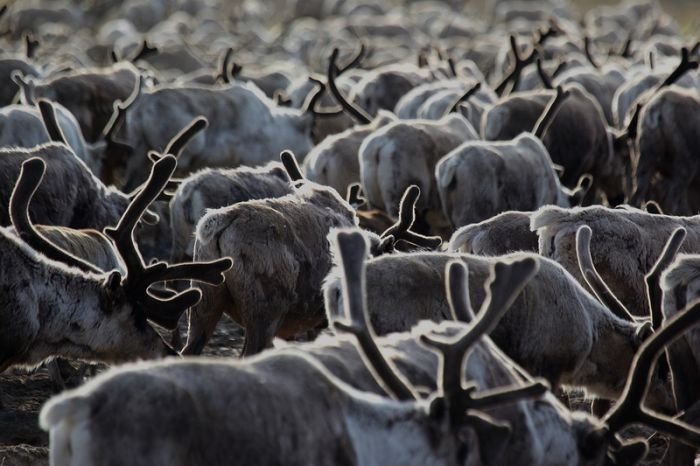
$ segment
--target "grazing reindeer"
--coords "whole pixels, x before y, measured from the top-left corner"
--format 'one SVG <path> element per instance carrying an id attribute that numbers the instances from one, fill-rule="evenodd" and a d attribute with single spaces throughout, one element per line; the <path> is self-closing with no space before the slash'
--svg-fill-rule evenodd
<path id="1" fill-rule="evenodd" d="M 5 320 L 0 341 L 0 371 L 14 365 L 34 365 L 53 356 L 112 362 L 167 355 L 174 353 L 161 339 L 149 322 L 172 329 L 182 312 L 199 301 L 202 292 L 192 287 L 178 294 L 169 293 L 164 297 L 156 297 L 150 288 L 153 284 L 169 280 L 194 280 L 216 285 L 222 283 L 222 273 L 232 265 L 228 258 L 209 263 L 189 263 L 170 266 L 162 262 L 145 266 L 133 240 L 133 230 L 149 204 L 161 193 L 175 168 L 175 158 L 167 155 L 154 164 L 149 181 L 128 207 L 116 228 L 107 228 L 104 233 L 114 242 L 127 271 L 126 277 L 116 270 L 106 274 L 95 267 L 62 250 L 35 231 L 33 237 L 42 240 L 41 251 L 59 258 L 64 262 L 57 262 L 34 250 L 4 229 L 0 229 L 0 246 L 4 263 L 0 271 L 0 282 L 6 290 L 0 312 Z M 28 205 L 44 174 L 45 164 L 41 159 L 33 158 L 24 163 L 13 196 L 19 199 L 15 205 Z M 22 213 L 22 223 L 31 228 L 28 211 Z"/>
<path id="2" fill-rule="evenodd" d="M 234 266 L 227 274 L 227 287 L 207 290 L 200 304 L 189 311 L 189 330 L 185 354 L 200 353 L 224 311 L 245 328 L 246 334 L 243 355 L 252 355 L 270 346 L 275 335 L 290 337 L 323 324 L 324 317 L 321 283 L 332 264 L 326 236 L 332 227 L 352 227 L 356 222 L 355 211 L 335 190 L 306 181 L 295 181 L 294 192 L 283 197 L 252 200 L 209 211 L 200 220 L 197 226 L 194 257 L 198 260 L 204 259 L 211 260 L 226 256 L 233 257 Z M 284 151 L 282 157 L 293 181 L 302 177 L 292 154 Z"/>

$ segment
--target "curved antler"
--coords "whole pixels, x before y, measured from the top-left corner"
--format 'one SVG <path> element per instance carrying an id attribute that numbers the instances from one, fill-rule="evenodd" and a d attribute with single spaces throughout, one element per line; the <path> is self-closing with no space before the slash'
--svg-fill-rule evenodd
<path id="1" fill-rule="evenodd" d="M 13 190 L 10 200 L 9 212 L 11 221 L 19 237 L 30 246 L 50 259 L 90 272 L 98 274 L 103 274 L 102 270 L 91 264 L 65 251 L 42 236 L 32 223 L 29 214 L 29 208 L 32 198 L 42 181 L 45 171 L 45 162 L 39 158 L 34 157 L 23 162 L 18 179 Z"/>
<path id="2" fill-rule="evenodd" d="M 696 448 L 700 448 L 700 429 L 664 415 L 648 410 L 642 405 L 648 389 L 656 360 L 665 347 L 679 337 L 690 328 L 700 322 L 700 299 L 693 302 L 683 311 L 675 316 L 660 330 L 655 333 L 642 344 L 634 358 L 624 390 L 619 400 L 600 422 L 607 427 L 609 436 L 613 436 L 623 428 L 632 424 L 642 424 L 652 428 L 659 432 L 667 434 L 686 444 Z"/>
<path id="3" fill-rule="evenodd" d="M 482 83 L 478 82 L 469 89 L 461 96 L 457 99 L 445 114 L 446 115 L 455 112 L 460 104 L 466 102 L 481 89 Z"/>
<path id="4" fill-rule="evenodd" d="M 609 288 L 597 271 L 592 258 L 590 247 L 592 232 L 591 228 L 587 225 L 583 225 L 576 231 L 576 253 L 580 271 L 589 288 L 602 304 L 612 311 L 616 316 L 622 319 L 633 322 L 635 318 L 623 304 L 618 299 Z"/>
<path id="5" fill-rule="evenodd" d="M 561 85 L 556 88 L 556 94 L 547 106 L 533 128 L 533 133 L 538 139 L 542 140 L 552 123 L 561 106 L 570 95 L 570 91 L 564 91 Z"/>
<path id="6" fill-rule="evenodd" d="M 336 75 L 336 63 L 339 52 L 339 48 L 334 48 L 330 56 L 327 74 L 328 88 L 335 99 L 355 120 L 361 124 L 368 124 L 372 122 L 372 117 L 369 115 L 362 109 L 349 102 L 342 94 L 339 90 L 335 81 Z"/>
<path id="7" fill-rule="evenodd" d="M 58 121 L 54 105 L 48 100 L 43 98 L 37 99 L 37 104 L 43 123 L 51 141 L 62 143 L 68 147 L 68 144 Z"/>
<path id="8" fill-rule="evenodd" d="M 332 316 L 332 324 L 336 330 L 349 333 L 355 336 L 359 344 L 360 351 L 368 367 L 377 381 L 387 393 L 400 400 L 419 400 L 419 395 L 401 375 L 389 360 L 384 357 L 376 343 L 374 332 L 369 323 L 366 306 L 366 282 L 365 259 L 367 255 L 368 247 L 365 237 L 359 232 L 350 232 L 338 231 L 336 238 L 336 242 L 339 253 L 341 266 L 344 272 L 342 282 L 344 310 L 344 316 L 350 320 L 341 320 L 339 316 Z"/>
<path id="9" fill-rule="evenodd" d="M 285 169 L 289 177 L 292 182 L 300 181 L 305 179 L 302 173 L 295 156 L 290 150 L 281 151 L 280 158 Z"/>
<path id="10" fill-rule="evenodd" d="M 536 65 L 538 74 L 541 81 L 545 89 L 554 89 L 553 82 L 552 84 L 552 79 L 548 74 L 543 68 L 542 59 L 538 57 L 536 60 Z"/>
<path id="11" fill-rule="evenodd" d="M 320 80 L 312 76 L 309 76 L 309 81 L 313 83 L 317 86 L 307 97 L 302 107 L 302 112 L 311 114 L 318 117 L 335 117 L 340 115 L 345 112 L 342 108 L 334 110 L 328 110 L 316 111 L 316 105 L 322 96 L 326 89 L 326 84 Z"/>
<path id="12" fill-rule="evenodd" d="M 660 277 L 664 270 L 668 268 L 675 258 L 685 239 L 687 233 L 685 228 L 680 227 L 671 234 L 664 247 L 658 259 L 645 278 L 647 301 L 653 329 L 658 330 L 663 325 L 662 300 L 662 296 L 663 292 L 660 285 Z"/>
<path id="13" fill-rule="evenodd" d="M 673 71 L 656 89 L 657 92 L 673 84 L 680 79 L 683 75 L 689 71 L 697 69 L 700 64 L 698 61 L 690 59 L 690 53 L 687 47 L 683 47 L 681 50 L 681 60 L 678 66 Z"/>

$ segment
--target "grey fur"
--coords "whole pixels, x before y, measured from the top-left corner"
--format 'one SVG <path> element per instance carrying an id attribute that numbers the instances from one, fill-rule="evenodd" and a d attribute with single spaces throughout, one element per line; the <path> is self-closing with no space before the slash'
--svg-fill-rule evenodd
<path id="1" fill-rule="evenodd" d="M 533 375 L 545 377 L 554 388 L 562 384 L 585 387 L 589 393 L 611 399 L 620 395 L 634 355 L 642 339 L 637 333 L 640 325 L 616 317 L 587 291 L 558 263 L 542 258 L 537 275 L 530 281 L 491 335 L 495 343 L 510 357 Z M 367 293 L 368 311 L 377 334 L 404 331 L 424 319 L 439 321 L 449 318 L 448 305 L 443 293 L 445 265 L 451 260 L 463 261 L 469 269 L 469 291 L 471 303 L 478 306 L 484 298 L 480 285 L 486 278 L 490 265 L 497 261 L 506 261 L 539 256 L 531 253 L 519 252 L 496 258 L 460 254 L 430 253 L 393 254 L 367 261 Z M 342 305 L 337 266 L 330 273 L 324 284 L 324 296 L 327 312 L 331 314 Z M 649 404 L 669 408 L 672 404 L 665 382 L 655 378 L 649 397 Z"/>
<path id="2" fill-rule="evenodd" d="M 280 162 L 273 162 L 259 168 L 240 167 L 235 169 L 216 169 L 208 168 L 192 174 L 179 185 L 170 203 L 170 224 L 172 235 L 172 251 L 170 255 L 171 260 L 176 261 L 191 259 L 194 251 L 195 230 L 198 222 L 208 209 L 214 209 L 228 206 L 247 200 L 281 197 L 291 193 L 293 188 L 289 183 L 289 178 Z"/>
<path id="3" fill-rule="evenodd" d="M 539 139 L 530 133 L 522 133 L 512 141 L 492 142 L 473 141 L 462 144 L 444 156 L 438 163 L 435 169 L 435 175 L 437 187 L 444 213 L 454 228 L 480 222 L 507 210 L 532 211 L 544 205 L 552 204 L 566 207 L 570 206 L 569 193 L 562 187 L 554 170 L 547 150 Z"/>
<path id="4" fill-rule="evenodd" d="M 477 255 L 498 256 L 517 251 L 523 251 L 538 252 L 538 235 L 530 230 L 531 212 L 507 211 L 478 223 L 462 227 L 455 231 L 450 240 L 448 250 L 452 252 L 472 253 Z"/>
<path id="5" fill-rule="evenodd" d="M 194 257 L 198 260 L 211 260 L 226 256 L 233 257 L 234 266 L 227 274 L 227 286 L 205 290 L 201 303 L 189 311 L 189 332 L 184 354 L 200 352 L 224 311 L 246 329 L 244 355 L 256 354 L 271 345 L 274 335 L 289 337 L 320 325 L 324 319 L 321 283 L 331 266 L 331 258 L 326 237 L 331 228 L 353 226 L 356 222 L 354 209 L 333 190 L 310 182 L 302 182 L 302 186 L 284 197 L 241 202 L 228 207 L 209 211 L 198 223 Z"/>

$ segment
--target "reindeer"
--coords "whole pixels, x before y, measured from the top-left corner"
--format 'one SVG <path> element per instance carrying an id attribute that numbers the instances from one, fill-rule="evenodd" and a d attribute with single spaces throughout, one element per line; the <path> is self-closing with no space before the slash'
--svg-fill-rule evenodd
<path id="1" fill-rule="evenodd" d="M 323 323 L 324 317 L 321 291 L 321 282 L 332 265 L 326 237 L 330 228 L 356 225 L 354 209 L 333 190 L 307 181 L 296 181 L 293 193 L 281 197 L 252 200 L 209 211 L 197 224 L 194 258 L 198 260 L 211 260 L 226 256 L 234 257 L 234 267 L 227 273 L 227 288 L 212 289 L 204 295 L 201 304 L 191 309 L 188 314 L 189 326 L 187 343 L 183 351 L 186 355 L 199 353 L 213 332 L 216 324 L 224 311 L 245 328 L 244 356 L 255 354 L 270 346 L 275 335 L 288 338 L 303 331 L 311 330 Z M 300 172 L 292 153 L 284 152 L 282 157 L 293 181 L 300 178 Z"/>
<path id="2" fill-rule="evenodd" d="M 194 280 L 216 285 L 222 282 L 222 273 L 232 266 L 229 258 L 208 263 L 168 265 L 163 262 L 145 266 L 133 240 L 134 227 L 148 206 L 162 191 L 175 167 L 175 158 L 169 155 L 155 163 L 149 181 L 129 206 L 116 228 L 107 228 L 104 233 L 116 244 L 116 252 L 125 264 L 126 276 L 116 270 L 106 273 L 61 249 L 35 231 L 31 234 L 42 241 L 38 252 L 4 229 L 0 230 L 4 262 L 0 280 L 8 290 L 2 310 L 8 324 L 3 329 L 0 371 L 15 365 L 35 365 L 48 358 L 56 356 L 111 362 L 173 354 L 173 350 L 166 345 L 149 322 L 171 329 L 185 309 L 199 301 L 202 292 L 191 287 L 180 293 L 157 297 L 149 289 L 153 284 L 169 280 Z M 45 172 L 45 163 L 38 157 L 24 162 L 14 194 L 16 205 L 28 205 Z M 30 229 L 29 211 L 24 211 L 21 220 Z M 62 257 L 62 263 L 46 257 Z"/>
<path id="3" fill-rule="evenodd" d="M 627 373 L 636 350 L 650 334 L 652 328 L 648 323 L 635 321 L 629 317 L 629 311 L 623 311 L 606 301 L 601 302 L 584 289 L 573 277 L 554 261 L 543 259 L 536 277 L 525 288 L 522 294 L 492 334 L 493 339 L 505 353 L 528 371 L 547 380 L 554 389 L 562 385 L 582 386 L 591 394 L 606 399 L 614 399 L 621 393 Z M 379 335 L 408 329 L 422 319 L 441 321 L 448 317 L 447 304 L 439 292 L 446 263 L 451 259 L 463 261 L 468 265 L 470 282 L 484 280 L 484 270 L 495 261 L 538 256 L 530 253 L 520 252 L 496 258 L 459 254 L 414 253 L 385 255 L 371 260 L 367 263 L 369 310 L 373 325 Z M 337 266 L 325 281 L 323 291 L 327 312 L 331 314 L 341 306 Z M 672 404 L 664 378 L 656 373 L 649 399 L 654 406 L 670 409 Z M 582 262 L 587 268 L 587 274 L 596 274 L 592 262 L 584 261 L 588 248 L 586 235 L 579 239 Z M 477 289 L 469 294 L 474 303 L 483 299 Z M 388 314 L 384 309 L 402 309 Z"/>
<path id="4" fill-rule="evenodd" d="M 579 182 L 579 188 L 573 193 L 562 187 L 552 165 L 548 152 L 540 140 L 545 137 L 548 126 L 569 94 L 559 87 L 556 94 L 537 123 L 532 133 L 522 133 L 512 141 L 492 142 L 468 141 L 452 150 L 437 163 L 435 170 L 436 183 L 444 213 L 455 228 L 485 220 L 503 211 L 512 210 L 532 211 L 547 203 L 567 207 L 573 202 L 581 202 L 587 189 L 586 184 L 590 185 L 590 177 Z"/>

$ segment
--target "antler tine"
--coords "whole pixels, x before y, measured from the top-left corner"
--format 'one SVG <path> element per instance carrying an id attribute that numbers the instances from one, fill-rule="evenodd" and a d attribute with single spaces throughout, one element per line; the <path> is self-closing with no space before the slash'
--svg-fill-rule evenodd
<path id="1" fill-rule="evenodd" d="M 600 65 L 596 61 L 593 56 L 591 48 L 592 42 L 590 36 L 586 35 L 584 38 L 584 53 L 587 59 L 592 66 L 596 69 L 600 69 Z"/>
<path id="2" fill-rule="evenodd" d="M 542 59 L 537 57 L 536 63 L 537 71 L 541 81 L 543 85 L 546 89 L 554 89 L 551 77 L 547 73 L 543 68 Z"/>
<path id="3" fill-rule="evenodd" d="M 287 173 L 289 177 L 292 182 L 300 181 L 305 179 L 302 173 L 295 156 L 290 150 L 285 150 L 280 153 L 280 158 Z"/>
<path id="4" fill-rule="evenodd" d="M 420 341 L 440 355 L 440 378 L 439 387 L 447 403 L 453 425 L 457 425 L 464 416 L 467 409 L 471 409 L 477 403 L 483 405 L 489 398 L 480 398 L 476 401 L 472 395 L 478 388 L 472 384 L 462 386 L 462 372 L 463 362 L 472 347 L 483 335 L 488 334 L 493 330 L 528 282 L 538 272 L 540 262 L 530 257 L 510 263 L 498 262 L 492 267 L 490 276 L 485 284 L 486 294 L 479 312 L 469 327 L 460 334 L 449 340 L 421 334 Z M 492 400 L 501 402 L 509 398 L 499 391 Z M 518 395 L 522 394 L 523 387 L 518 387 Z"/>
<path id="5" fill-rule="evenodd" d="M 419 396 L 387 359 L 382 354 L 374 339 L 374 333 L 371 327 L 366 306 L 366 282 L 365 259 L 367 255 L 368 246 L 366 240 L 360 232 L 347 232 L 339 231 L 336 237 L 336 241 L 341 263 L 344 273 L 342 283 L 344 310 L 345 315 L 349 320 L 341 320 L 336 317 L 332 323 L 336 330 L 352 334 L 357 338 L 360 350 L 368 367 L 377 381 L 384 389 L 388 393 L 400 400 L 418 400 Z"/>
<path id="6" fill-rule="evenodd" d="M 26 51 L 26 57 L 29 59 L 33 59 L 37 48 L 39 47 L 40 43 L 34 36 L 30 31 L 24 35 Z"/>
<path id="7" fill-rule="evenodd" d="M 220 59 L 219 69 L 216 79 L 218 81 L 220 80 L 226 84 L 230 83 L 229 71 L 231 59 L 233 56 L 234 51 L 232 47 L 228 47 Z"/>
<path id="8" fill-rule="evenodd" d="M 322 96 L 326 89 L 326 84 L 322 81 L 312 76 L 309 76 L 309 81 L 317 85 L 316 89 L 313 90 L 305 100 L 304 104 L 302 106 L 302 111 L 305 113 L 310 113 L 315 116 L 322 117 L 335 117 L 340 115 L 344 112 L 342 108 L 335 110 L 330 110 L 316 111 L 316 105 Z"/>
<path id="9" fill-rule="evenodd" d="M 561 106 L 570 95 L 570 91 L 564 91 L 561 85 L 556 88 L 556 94 L 547 106 L 533 128 L 533 133 L 537 138 L 541 140 L 549 129 Z"/>
<path id="10" fill-rule="evenodd" d="M 677 81 L 687 72 L 691 70 L 697 69 L 700 64 L 698 61 L 692 60 L 690 58 L 690 53 L 687 47 L 683 47 L 681 50 L 681 60 L 678 66 L 674 70 L 656 89 L 657 92 L 664 88 L 673 84 Z"/>
<path id="11" fill-rule="evenodd" d="M 519 51 L 516 36 L 511 34 L 510 39 L 510 46 L 514 61 L 513 67 L 510 73 L 496 86 L 495 91 L 497 95 L 502 96 L 504 93 L 509 82 L 513 82 L 511 89 L 515 89 L 519 81 L 523 69 L 534 61 L 538 54 L 537 49 L 533 47 L 527 57 L 523 58 L 522 57 Z"/>
<path id="12" fill-rule="evenodd" d="M 335 75 L 336 63 L 339 52 L 339 48 L 334 48 L 330 56 L 327 74 L 328 88 L 335 99 L 355 120 L 361 124 L 367 124 L 371 123 L 372 119 L 365 111 L 354 105 L 346 99 L 339 90 L 335 81 Z"/>
<path id="13" fill-rule="evenodd" d="M 50 140 L 68 145 L 68 144 L 58 122 L 57 116 L 54 105 L 49 101 L 43 98 L 37 99 L 37 105 Z"/>
<path id="14" fill-rule="evenodd" d="M 405 191 L 400 202 L 399 214 L 399 218 L 396 223 L 381 234 L 380 237 L 385 238 L 389 236 L 394 236 L 396 241 L 403 240 L 414 244 L 420 247 L 434 249 L 440 246 L 442 242 L 441 238 L 425 236 L 414 232 L 410 230 L 415 220 L 415 208 L 420 195 L 420 188 L 415 185 L 411 185 Z"/>
<path id="15" fill-rule="evenodd" d="M 169 154 L 178 158 L 186 146 L 196 134 L 208 127 L 209 123 L 207 118 L 203 116 L 198 116 L 192 120 L 189 124 L 174 136 L 169 142 L 164 150 L 164 154 Z"/>
<path id="16" fill-rule="evenodd" d="M 39 158 L 35 157 L 23 162 L 18 179 L 15 185 L 10 199 L 9 212 L 11 221 L 19 237 L 30 246 L 50 259 L 61 262 L 86 271 L 102 275 L 103 271 L 91 264 L 63 250 L 42 236 L 32 223 L 29 214 L 29 208 L 32 198 L 42 181 L 45 171 L 45 162 Z"/>
<path id="17" fill-rule="evenodd" d="M 452 319 L 457 321 L 466 322 L 472 322 L 475 318 L 468 291 L 469 287 L 467 266 L 462 262 L 455 260 L 448 263 L 446 267 L 446 292 Z"/>
<path id="18" fill-rule="evenodd" d="M 592 232 L 591 228 L 587 225 L 583 225 L 576 231 L 576 249 L 580 272 L 591 290 L 601 303 L 607 307 L 618 317 L 628 321 L 635 321 L 634 317 L 629 311 L 617 298 L 607 285 L 599 274 L 593 262 L 590 247 Z"/>
<path id="19" fill-rule="evenodd" d="M 641 345 L 633 361 L 626 384 L 625 388 L 618 402 L 604 417 L 601 421 L 607 426 L 609 435 L 613 435 L 621 429 L 630 424 L 644 424 L 660 432 L 668 434 L 682 442 L 696 448 L 700 448 L 700 429 L 664 415 L 645 409 L 642 403 L 647 392 L 651 378 L 653 367 L 659 355 L 667 345 L 671 343 L 691 327 L 700 322 L 700 298 L 690 304 L 686 309 L 669 320 L 665 327 L 655 333 Z"/>
<path id="20" fill-rule="evenodd" d="M 117 100 L 113 104 L 113 111 L 112 115 L 106 124 L 102 131 L 103 138 L 108 141 L 112 141 L 114 131 L 119 127 L 123 120 L 127 109 L 135 102 L 141 92 L 144 81 L 143 75 L 139 75 L 137 82 L 130 96 L 124 101 Z"/>
<path id="21" fill-rule="evenodd" d="M 664 247 L 657 261 L 645 278 L 647 301 L 652 322 L 652 326 L 655 331 L 661 328 L 663 322 L 662 303 L 662 290 L 660 286 L 660 278 L 663 271 L 670 266 L 683 243 L 687 234 L 686 229 L 681 227 L 677 229 L 671 234 Z"/>
<path id="22" fill-rule="evenodd" d="M 366 199 L 363 195 L 362 188 L 359 183 L 353 183 L 347 187 L 346 200 L 350 205 L 354 206 L 356 210 L 366 204 Z"/>
<path id="23" fill-rule="evenodd" d="M 345 72 L 350 69 L 354 68 L 360 64 L 364 58 L 365 54 L 367 50 L 364 42 L 360 42 L 360 48 L 350 62 L 343 67 L 337 70 L 339 75 Z"/>
<path id="24" fill-rule="evenodd" d="M 445 113 L 447 114 L 455 112 L 459 105 L 460 104 L 467 101 L 475 94 L 481 89 L 482 83 L 478 81 L 476 84 L 466 91 L 463 95 L 459 97 L 449 109 L 449 111 Z"/>
<path id="25" fill-rule="evenodd" d="M 127 273 L 127 280 L 132 284 L 138 282 L 145 271 L 145 266 L 133 239 L 133 231 L 138 221 L 151 204 L 163 191 L 176 167 L 177 161 L 172 155 L 166 155 L 153 164 L 149 177 L 142 189 L 133 199 L 123 214 L 116 228 L 106 228 L 103 232 L 114 241 L 118 252 L 125 262 Z"/>

